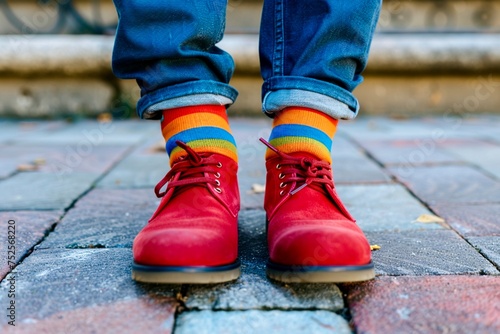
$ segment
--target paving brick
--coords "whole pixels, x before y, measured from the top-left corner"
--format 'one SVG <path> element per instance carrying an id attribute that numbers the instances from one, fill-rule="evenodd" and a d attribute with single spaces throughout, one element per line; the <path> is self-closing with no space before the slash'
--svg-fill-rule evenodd
<path id="1" fill-rule="evenodd" d="M 49 236 L 37 248 L 103 248 L 120 247 L 131 248 L 133 240 L 140 230 L 148 221 L 158 204 L 158 200 L 151 190 L 147 189 L 95 189 L 78 201 L 74 208 L 70 210 Z"/>
<path id="2" fill-rule="evenodd" d="M 332 149 L 332 162 L 335 184 L 350 183 L 385 183 L 390 182 L 390 177 L 371 159 L 366 156 L 361 149 L 352 143 L 348 138 L 341 136 L 336 136 L 333 142 Z"/>
<path id="3" fill-rule="evenodd" d="M 190 309 L 237 310 L 277 308 L 281 309 L 325 309 L 337 311 L 343 308 L 343 299 L 337 286 L 333 284 L 283 284 L 271 281 L 266 277 L 265 266 L 268 257 L 265 233 L 265 215 L 263 211 L 253 210 L 246 210 L 240 213 L 240 253 L 242 264 L 242 275 L 237 281 L 223 284 L 198 286 L 192 285 L 188 287 L 186 295 L 186 307 Z"/>
<path id="4" fill-rule="evenodd" d="M 135 120 L 119 121 L 121 120 L 114 120 L 108 123 L 100 123 L 93 121 L 82 120 L 74 123 L 69 123 L 50 130 L 38 131 L 16 138 L 16 143 L 25 144 L 37 143 L 40 144 L 57 145 L 63 143 L 73 145 L 77 145 L 84 142 L 93 142 L 106 145 L 112 145 L 116 144 L 121 145 L 137 144 L 151 137 L 161 138 L 160 126 L 158 122 L 150 122 Z"/>
<path id="5" fill-rule="evenodd" d="M 239 161 L 238 179 L 241 201 L 241 207 L 244 209 L 249 209 L 253 208 L 260 209 L 263 207 L 264 192 L 255 192 L 252 186 L 255 184 L 263 186 L 265 185 L 266 178 L 265 157 L 266 148 L 257 138 L 251 137 L 237 138 Z"/>
<path id="6" fill-rule="evenodd" d="M 4 161 L 0 160 L 0 180 L 8 177 L 16 172 L 18 164 L 17 164 L 13 161 Z"/>
<path id="7" fill-rule="evenodd" d="M 446 117 L 430 117 L 414 119 L 393 119 L 381 117 L 360 117 L 353 121 L 344 122 L 340 122 L 339 133 L 347 135 L 359 141 L 378 140 L 411 139 L 424 139 L 433 140 L 437 143 L 453 138 L 479 138 L 494 137 L 496 131 L 491 131 L 492 128 L 497 128 L 498 118 L 492 119 L 481 116 L 482 119 L 467 119 L 467 120 L 444 116 Z"/>
<path id="8" fill-rule="evenodd" d="M 8 231 L 9 221 L 14 221 L 13 225 L 15 233 L 15 259 L 11 262 L 18 263 L 21 258 L 26 255 L 31 248 L 44 237 L 46 232 L 58 221 L 62 214 L 62 211 L 18 211 L 14 212 L 0 212 L 0 220 L 2 227 L 0 231 L 0 253 L 5 255 L 1 265 L 0 270 L 0 281 L 10 270 L 8 254 L 8 246 L 11 245 L 7 242 L 9 233 Z"/>
<path id="9" fill-rule="evenodd" d="M 176 303 L 174 296 L 179 292 L 180 286 L 156 285 L 148 285 L 136 283 L 131 279 L 131 249 L 81 249 L 75 250 L 54 249 L 50 250 L 36 250 L 16 268 L 15 279 L 16 321 L 21 329 L 25 326 L 32 328 L 65 328 L 73 325 L 73 321 L 84 322 L 86 317 L 98 319 L 103 310 L 111 323 L 136 318 L 140 316 L 154 318 L 153 327 L 161 323 L 167 326 L 172 324 L 172 308 Z M 10 301 L 7 291 L 10 287 L 8 280 L 4 280 L 0 287 L 0 305 L 4 310 Z M 0 317 L 0 328 L 4 329 L 8 326 L 6 317 Z M 51 334 L 57 331 L 49 330 Z M 153 314 L 147 315 L 152 310 Z"/>
<path id="10" fill-rule="evenodd" d="M 18 145 L 4 146 L 0 148 L 0 166 L 5 166 L 8 168 L 0 173 L 0 178 L 7 173 L 11 173 L 15 171 L 19 165 L 29 165 L 38 159 L 44 162 L 40 165 L 35 169 L 40 172 L 51 172 L 63 175 L 74 172 L 85 172 L 102 173 L 107 170 L 121 158 L 127 148 L 126 146 L 111 145 L 106 145 L 94 146 L 89 143 L 81 146 L 75 145 L 65 145 L 62 142 L 61 145 L 44 146 L 30 145 L 31 146 Z"/>
<path id="11" fill-rule="evenodd" d="M 358 225 L 365 231 L 393 231 L 412 230 L 435 229 L 442 229 L 443 227 L 437 224 L 426 224 L 415 222 L 418 217 L 423 214 L 431 214 L 428 210 L 405 189 L 401 185 L 395 184 L 389 184 L 387 185 L 341 185 L 337 187 L 338 193 L 346 206 L 357 220 Z"/>
<path id="12" fill-rule="evenodd" d="M 264 187 L 266 178 L 266 172 L 265 168 L 263 164 L 258 164 L 258 166 L 253 166 L 253 168 L 248 167 L 246 168 L 242 165 L 240 165 L 238 176 L 238 182 L 240 193 L 241 209 L 245 210 L 248 209 L 262 209 L 264 201 L 264 192 L 254 190 L 254 185 Z"/>
<path id="13" fill-rule="evenodd" d="M 241 205 L 242 209 L 262 209 L 263 205 L 264 193 L 256 193 L 251 189 L 254 184 L 264 186 L 266 178 L 265 160 L 266 146 L 261 143 L 258 139 L 261 137 L 267 140 L 270 134 L 272 121 L 266 118 L 258 119 L 246 119 L 234 118 L 230 120 L 234 136 L 237 143 L 239 166 L 238 178 L 240 191 Z"/>
<path id="14" fill-rule="evenodd" d="M 454 232 L 449 230 L 429 230 L 425 231 L 410 231 L 386 233 L 366 233 L 370 243 L 381 246 L 380 250 L 373 252 L 373 258 L 375 265 L 376 273 L 380 275 L 441 275 L 464 274 L 478 274 L 495 275 L 500 274 L 496 268 L 471 246 Z"/>
<path id="15" fill-rule="evenodd" d="M 433 210 L 443 217 L 450 226 L 462 235 L 469 236 L 484 236 L 493 235 L 500 236 L 500 221 L 498 218 L 500 215 L 500 204 L 489 204 L 467 205 L 438 205 L 433 207 Z"/>
<path id="16" fill-rule="evenodd" d="M 16 146 L 10 145 L 0 145 L 0 178 L 4 178 L 9 176 L 13 174 L 18 170 L 18 166 L 25 164 L 29 164 L 33 163 L 36 159 L 40 159 L 42 155 L 40 151 L 45 149 L 46 152 L 49 148 L 44 147 L 28 148 L 20 148 Z"/>
<path id="17" fill-rule="evenodd" d="M 446 150 L 460 158 L 462 160 L 478 166 L 497 178 L 500 179 L 500 144 L 494 144 L 483 141 L 463 141 L 446 142 L 444 146 Z"/>
<path id="18" fill-rule="evenodd" d="M 394 167 L 389 169 L 398 179 L 406 185 L 422 200 L 432 206 L 437 204 L 452 203 L 483 203 L 500 202 L 500 182 L 492 179 L 486 176 L 477 170 L 469 166 L 442 166 L 422 167 L 404 168 L 404 166 Z"/>
<path id="19" fill-rule="evenodd" d="M 93 173 L 71 173 L 63 176 L 50 173 L 32 172 L 20 173 L 0 182 L 0 211 L 15 210 L 43 210 L 62 209 L 66 208 L 84 192 L 91 187 L 98 175 Z"/>
<path id="20" fill-rule="evenodd" d="M 261 142 L 260 144 L 259 138 L 261 137 L 267 140 L 269 138 L 272 128 L 272 120 L 263 114 L 261 117 L 252 118 L 238 117 L 230 117 L 230 123 L 232 131 L 239 148 L 243 148 L 245 145 L 245 143 L 249 143 L 254 142 L 260 146 L 265 147 Z"/>
<path id="21" fill-rule="evenodd" d="M 81 308 L 73 310 L 58 312 L 46 318 L 38 320 L 30 319 L 24 322 L 16 324 L 16 327 L 6 326 L 1 329 L 3 333 L 29 334 L 32 333 L 79 333 L 83 334 L 106 333 L 172 333 L 174 324 L 175 304 L 172 299 L 167 297 L 151 298 L 146 298 L 142 297 L 132 300 L 124 300 L 102 305 Z"/>
<path id="22" fill-rule="evenodd" d="M 483 254 L 487 258 L 497 266 L 497 268 L 500 268 L 500 236 L 485 236 L 483 237 L 468 237 L 467 240 Z"/>
<path id="23" fill-rule="evenodd" d="M 17 170 L 17 166 L 20 164 L 18 164 L 14 161 L 5 160 L 1 161 L 0 159 L 0 180 L 8 177 L 15 173 Z M 1 151 L 1 146 L 0 149 Z"/>
<path id="24" fill-rule="evenodd" d="M 222 311 L 216 312 L 208 311 L 186 312 L 179 315 L 176 322 L 175 333 L 180 334 L 185 334 L 222 333 L 226 334 L 281 333 L 285 334 L 292 333 L 339 333 L 343 334 L 352 333 L 346 320 L 334 313 L 326 311 L 261 311 L 252 310 L 248 311 L 236 311 L 228 312 Z"/>
<path id="25" fill-rule="evenodd" d="M 344 287 L 347 293 L 347 299 L 352 315 L 355 328 L 358 333 L 430 333 L 500 333 L 500 281 L 497 277 L 475 276 L 434 276 L 432 277 L 381 277 L 366 283 Z"/>
<path id="26" fill-rule="evenodd" d="M 7 143 L 11 143 L 18 142 L 20 138 L 37 136 L 42 138 L 69 125 L 64 121 L 32 121 L 6 120 L 4 119 L 0 121 L 0 142 Z"/>
<path id="27" fill-rule="evenodd" d="M 431 138 L 435 137 L 437 133 L 445 132 L 448 137 L 456 132 L 451 130 L 449 125 L 445 126 L 435 124 L 432 119 L 406 120 L 399 120 L 380 117 L 374 118 L 359 118 L 353 121 L 341 122 L 339 128 L 339 133 L 344 134 L 358 141 L 381 140 L 407 139 L 424 138 Z"/>
<path id="28" fill-rule="evenodd" d="M 432 139 L 420 138 L 418 139 L 379 140 L 358 141 L 376 160 L 385 165 L 391 165 L 396 164 L 409 166 L 425 164 L 431 164 L 459 162 L 460 160 L 439 146 Z"/>
<path id="29" fill-rule="evenodd" d="M 0 145 L 0 178 L 4 178 L 14 173 L 19 165 L 27 163 L 41 157 L 38 150 L 41 149 L 40 145 L 36 148 L 31 149 L 31 153 L 26 152 L 28 149 L 22 149 L 16 148 L 20 138 L 37 134 L 38 136 L 42 136 L 67 125 L 67 123 L 61 122 L 22 122 L 4 121 L 6 120 L 0 122 L 0 141 L 3 145 Z M 47 150 L 48 146 L 42 148 Z"/>
<path id="30" fill-rule="evenodd" d="M 140 146 L 124 159 L 109 173 L 98 183 L 97 187 L 108 188 L 148 188 L 153 189 L 156 185 L 165 175 L 169 169 L 169 162 L 168 157 L 159 141 L 153 140 L 149 140 L 145 144 Z"/>
<path id="31" fill-rule="evenodd" d="M 104 189 L 96 188 L 89 192 L 76 203 L 73 209 L 92 210 L 95 212 L 118 211 L 125 212 L 130 211 L 150 211 L 155 209 L 159 204 L 161 199 L 155 196 L 153 189 Z"/>
<path id="32" fill-rule="evenodd" d="M 371 160 L 366 157 L 360 156 L 356 157 L 342 156 L 341 154 L 333 152 L 333 156 L 332 169 L 333 171 L 335 184 L 359 184 L 382 183 L 389 183 L 391 179 L 385 172 Z"/>

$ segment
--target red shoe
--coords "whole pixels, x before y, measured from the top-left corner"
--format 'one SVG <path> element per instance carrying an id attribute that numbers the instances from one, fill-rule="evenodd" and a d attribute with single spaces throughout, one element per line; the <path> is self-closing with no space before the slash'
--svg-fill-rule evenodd
<path id="1" fill-rule="evenodd" d="M 340 200 L 334 188 L 331 166 L 328 162 L 318 160 L 314 156 L 304 152 L 289 154 L 282 153 L 261 138 L 262 142 L 277 154 L 277 157 L 269 159 L 266 163 L 267 175 L 264 207 L 267 214 L 267 234 L 270 257 L 267 267 L 267 273 L 270 278 L 284 282 L 347 282 L 368 280 L 374 278 L 374 267 L 371 261 L 371 252 L 369 243 L 361 230 Z"/>
<path id="2" fill-rule="evenodd" d="M 237 217 L 240 205 L 237 181 L 237 163 L 223 155 L 208 153 L 197 153 L 185 144 L 178 140 L 177 145 L 183 148 L 188 154 L 173 164 L 172 168 L 155 189 L 157 196 L 163 198 L 158 208 L 148 223 L 135 238 L 133 245 L 133 255 L 134 259 L 132 276 L 135 281 L 158 283 L 217 283 L 237 279 L 240 274 L 240 263 L 238 259 L 238 240 Z M 159 191 L 168 183 L 165 192 Z"/>

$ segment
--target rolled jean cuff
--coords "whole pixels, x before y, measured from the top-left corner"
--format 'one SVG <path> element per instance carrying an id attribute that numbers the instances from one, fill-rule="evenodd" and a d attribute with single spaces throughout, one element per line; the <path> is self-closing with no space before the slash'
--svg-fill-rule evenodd
<path id="1" fill-rule="evenodd" d="M 314 79 L 299 77 L 274 77 L 264 83 L 263 90 L 263 100 L 262 107 L 264 112 L 270 117 L 274 117 L 274 114 L 287 107 L 306 107 L 320 111 L 336 119 L 352 119 L 356 117 L 359 111 L 359 104 L 356 98 L 348 91 L 336 85 Z"/>
<path id="2" fill-rule="evenodd" d="M 162 110 L 188 106 L 200 105 L 204 104 L 213 105 L 228 105 L 233 104 L 238 94 L 235 89 L 227 84 L 213 81 L 197 81 L 161 88 L 153 91 L 146 94 L 140 98 L 137 104 L 137 112 L 140 118 L 149 119 L 161 119 L 162 115 Z"/>

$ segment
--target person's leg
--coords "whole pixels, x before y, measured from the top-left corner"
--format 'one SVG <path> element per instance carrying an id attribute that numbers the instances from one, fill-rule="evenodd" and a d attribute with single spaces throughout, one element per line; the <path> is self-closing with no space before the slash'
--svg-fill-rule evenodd
<path id="1" fill-rule="evenodd" d="M 265 81 L 263 85 L 263 111 L 274 119 L 266 157 L 267 174 L 265 204 L 268 221 L 268 239 L 270 255 L 268 266 L 268 276 L 283 281 L 353 281 L 370 279 L 374 276 L 369 245 L 365 237 L 336 194 L 331 171 L 331 144 L 339 119 L 353 119 L 360 108 L 351 91 L 362 81 L 361 73 L 366 65 L 369 49 L 381 4 L 381 0 L 319 1 L 312 2 L 281 0 L 265 0 L 261 27 L 260 52 L 262 75 Z"/>
<path id="2" fill-rule="evenodd" d="M 198 0 L 167 1 L 130 0 L 114 0 L 119 17 L 112 62 L 113 71 L 118 77 L 126 79 L 136 79 L 141 89 L 141 97 L 136 108 L 141 118 L 160 119 L 162 115 L 162 110 L 195 105 L 227 105 L 233 103 L 237 95 L 237 91 L 228 84 L 234 69 L 234 63 L 230 55 L 215 46 L 222 38 L 225 25 L 225 0 L 202 1 Z"/>
<path id="3" fill-rule="evenodd" d="M 137 105 L 138 113 L 142 118 L 161 119 L 161 126 L 170 160 L 171 169 L 155 189 L 157 196 L 162 198 L 160 205 L 149 222 L 136 237 L 133 244 L 133 278 L 139 281 L 163 283 L 213 283 L 237 279 L 240 270 L 237 255 L 237 217 L 239 209 L 239 192 L 236 178 L 237 168 L 236 146 L 227 120 L 226 107 L 235 100 L 237 93 L 228 83 L 233 72 L 234 63 L 231 56 L 214 46 L 223 36 L 226 0 L 189 0 L 177 1 L 115 0 L 119 21 L 113 55 L 113 70 L 118 77 L 136 79 L 141 89 L 141 97 Z"/>

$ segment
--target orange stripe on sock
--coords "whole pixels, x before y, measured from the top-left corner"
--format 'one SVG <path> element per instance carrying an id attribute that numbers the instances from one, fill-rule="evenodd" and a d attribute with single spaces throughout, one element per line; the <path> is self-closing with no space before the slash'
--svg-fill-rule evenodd
<path id="1" fill-rule="evenodd" d="M 338 120 L 331 117 L 319 111 L 313 109 L 307 108 L 302 108 L 290 107 L 283 110 L 275 117 L 273 122 L 273 126 L 276 126 L 284 124 L 297 124 L 310 126 L 314 128 L 319 129 L 332 138 L 335 134 L 338 122 Z"/>
<path id="2" fill-rule="evenodd" d="M 164 126 L 162 130 L 164 138 L 169 138 L 184 130 L 193 128 L 211 126 L 220 128 L 232 133 L 227 120 L 216 113 L 204 112 L 198 112 L 187 115 L 181 116 L 169 122 L 168 126 Z"/>

